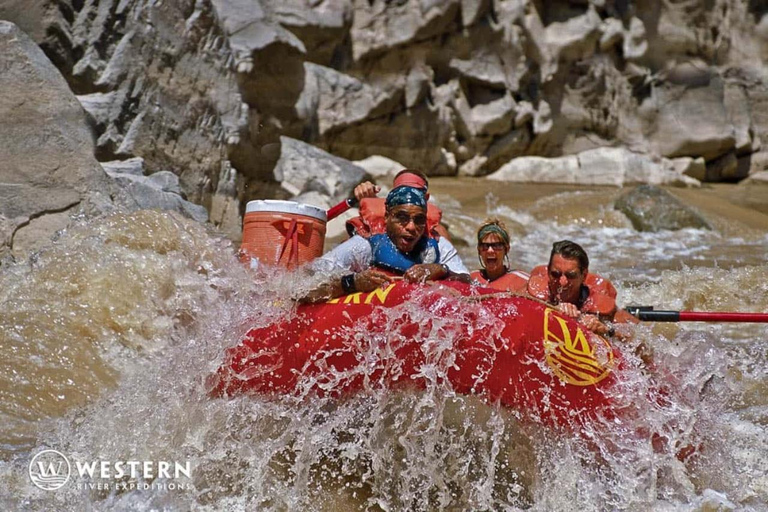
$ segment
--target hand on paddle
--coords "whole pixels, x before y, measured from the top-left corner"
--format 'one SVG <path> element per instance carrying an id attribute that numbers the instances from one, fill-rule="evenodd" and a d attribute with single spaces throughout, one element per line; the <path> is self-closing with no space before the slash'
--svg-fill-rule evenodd
<path id="1" fill-rule="evenodd" d="M 371 198 L 376 197 L 377 193 L 381 190 L 381 187 L 370 182 L 366 181 L 356 186 L 353 192 L 355 198 L 358 202 L 365 198 Z"/>
<path id="2" fill-rule="evenodd" d="M 586 314 L 581 316 L 578 320 L 578 322 L 594 333 L 599 335 L 604 336 L 608 334 L 611 329 L 604 323 L 595 315 L 590 314 Z"/>
<path id="3" fill-rule="evenodd" d="M 356 274 L 354 279 L 356 291 L 365 293 L 373 291 L 378 288 L 386 286 L 395 280 L 392 276 L 378 270 L 372 268 Z"/>
<path id="4" fill-rule="evenodd" d="M 408 269 L 403 276 L 404 280 L 411 283 L 422 283 L 443 278 L 447 276 L 445 268 L 439 264 L 417 264 Z"/>
<path id="5" fill-rule="evenodd" d="M 558 306 L 559 311 L 566 316 L 573 318 L 577 318 L 582 314 L 575 304 L 569 303 L 560 303 Z"/>
<path id="6" fill-rule="evenodd" d="M 376 197 L 376 195 L 381 189 L 380 187 L 369 182 L 364 182 L 356 187 L 353 192 L 353 198 L 350 198 L 343 201 L 326 211 L 327 221 L 331 221 L 351 208 L 358 205 L 362 199 L 367 198 Z"/>
<path id="7" fill-rule="evenodd" d="M 610 328 L 600 320 L 598 316 L 591 314 L 582 314 L 575 304 L 569 303 L 562 303 L 558 305 L 559 311 L 564 315 L 575 319 L 582 325 L 592 332 L 601 336 L 609 334 Z"/>

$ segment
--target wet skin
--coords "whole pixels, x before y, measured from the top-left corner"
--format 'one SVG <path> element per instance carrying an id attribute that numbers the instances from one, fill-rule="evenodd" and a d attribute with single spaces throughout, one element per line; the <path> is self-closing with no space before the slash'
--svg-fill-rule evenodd
<path id="1" fill-rule="evenodd" d="M 477 247 L 478 255 L 484 266 L 489 280 L 492 281 L 504 275 L 506 271 L 504 264 L 504 259 L 509 250 L 509 246 L 505 244 L 500 236 L 495 233 L 490 233 L 483 238 Z"/>
<path id="2" fill-rule="evenodd" d="M 548 267 L 548 277 L 550 297 L 554 302 L 559 304 L 566 303 L 574 304 L 578 302 L 581 287 L 587 275 L 587 269 L 580 269 L 578 260 L 574 259 L 568 259 L 556 254 L 552 258 L 550 265 Z"/>
<path id="3" fill-rule="evenodd" d="M 424 234 L 426 227 L 426 210 L 415 205 L 409 204 L 393 207 L 385 213 L 385 217 L 387 234 L 394 244 L 397 249 L 406 254 L 411 252 Z"/>

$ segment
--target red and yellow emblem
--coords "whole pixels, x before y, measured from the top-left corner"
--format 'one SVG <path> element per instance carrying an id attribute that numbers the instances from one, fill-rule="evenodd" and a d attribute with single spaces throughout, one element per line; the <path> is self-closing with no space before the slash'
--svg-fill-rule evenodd
<path id="1" fill-rule="evenodd" d="M 596 384 L 602 380 L 610 373 L 614 363 L 613 351 L 609 343 L 599 336 L 590 336 L 591 341 L 598 340 L 602 345 L 593 345 L 579 326 L 573 334 L 566 319 L 556 314 L 555 310 L 546 308 L 544 318 L 544 347 L 546 359 L 549 366 L 560 379 L 570 384 L 578 386 L 586 386 Z"/>

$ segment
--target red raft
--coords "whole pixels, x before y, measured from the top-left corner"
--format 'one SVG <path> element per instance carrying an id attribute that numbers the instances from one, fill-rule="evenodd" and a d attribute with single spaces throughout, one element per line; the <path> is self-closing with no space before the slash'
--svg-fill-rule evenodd
<path id="1" fill-rule="evenodd" d="M 548 425 L 571 425 L 598 416 L 610 418 L 614 414 L 611 393 L 616 383 L 615 373 L 622 361 L 620 353 L 607 342 L 556 311 L 536 301 L 454 282 L 434 283 L 422 286 L 399 282 L 370 293 L 357 293 L 322 304 L 299 306 L 295 315 L 286 321 L 249 331 L 241 344 L 227 351 L 225 362 L 210 381 L 213 396 L 233 396 L 241 393 L 339 396 L 382 387 L 395 388 L 406 386 L 425 388 L 430 382 L 446 384 L 457 393 L 481 395 L 488 403 L 500 403 Z"/>

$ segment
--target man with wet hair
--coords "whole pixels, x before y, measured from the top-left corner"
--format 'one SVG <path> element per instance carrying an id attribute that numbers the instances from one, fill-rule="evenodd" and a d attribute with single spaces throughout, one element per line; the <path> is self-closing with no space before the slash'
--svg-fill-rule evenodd
<path id="1" fill-rule="evenodd" d="M 445 238 L 435 239 L 427 235 L 427 202 L 425 189 L 402 184 L 391 191 L 385 201 L 385 222 L 386 232 L 374 234 L 366 238 L 359 235 L 354 236 L 314 262 L 312 266 L 314 270 L 335 275 L 339 270 L 352 272 L 334 278 L 315 289 L 304 298 L 303 302 L 318 302 L 357 292 L 370 292 L 391 282 L 394 276 L 400 276 L 408 282 L 417 283 L 448 278 L 469 281 L 469 273 L 452 244 Z"/>
<path id="2" fill-rule="evenodd" d="M 580 323 L 598 335 L 613 336 L 617 331 L 605 323 L 613 321 L 617 313 L 617 309 L 615 301 L 616 291 L 612 284 L 603 278 L 589 273 L 589 259 L 585 250 L 578 244 L 569 240 L 561 240 L 553 244 L 547 267 L 541 266 L 532 270 L 528 286 L 528 294 L 558 306 L 559 310 L 567 316 L 579 319 Z"/>

